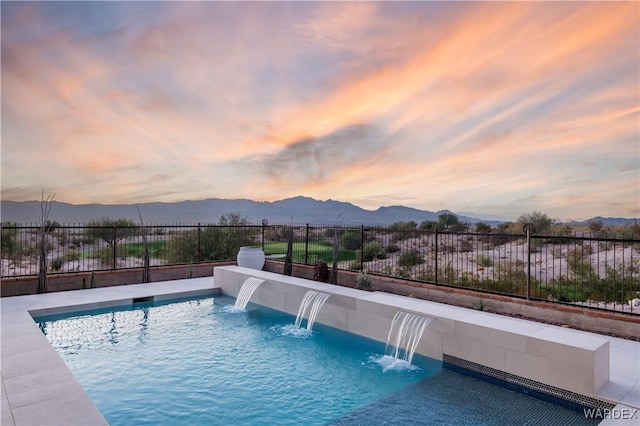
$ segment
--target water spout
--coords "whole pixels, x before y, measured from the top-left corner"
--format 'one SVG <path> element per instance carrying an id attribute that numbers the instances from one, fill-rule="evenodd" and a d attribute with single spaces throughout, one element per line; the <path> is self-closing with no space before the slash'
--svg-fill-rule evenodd
<path id="1" fill-rule="evenodd" d="M 253 277 L 249 277 L 243 284 L 239 292 L 235 303 L 234 308 L 238 310 L 244 310 L 246 307 L 252 295 L 260 284 L 264 282 L 264 280 Z"/>
<path id="2" fill-rule="evenodd" d="M 411 364 L 414 353 L 426 326 L 430 323 L 433 318 L 406 312 L 398 311 L 395 315 L 392 321 L 388 336 L 385 350 L 385 354 L 394 358 L 403 360 Z"/>
<path id="3" fill-rule="evenodd" d="M 308 291 L 305 295 L 302 301 L 296 317 L 295 326 L 296 328 L 300 328 L 302 322 L 305 314 L 309 311 L 307 319 L 307 323 L 306 330 L 312 330 L 315 319 L 320 309 L 324 303 L 330 296 L 330 294 L 323 293 L 312 291 Z"/>

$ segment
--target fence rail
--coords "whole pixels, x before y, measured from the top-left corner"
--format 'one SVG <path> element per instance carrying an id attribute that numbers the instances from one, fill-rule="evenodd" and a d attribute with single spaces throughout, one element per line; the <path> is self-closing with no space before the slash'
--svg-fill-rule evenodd
<path id="1" fill-rule="evenodd" d="M 446 286 L 453 286 L 537 300 L 551 300 L 559 303 L 576 304 L 589 308 L 640 313 L 640 239 L 582 235 L 545 236 L 524 234 L 464 233 L 418 230 L 400 230 L 387 227 L 287 225 L 212 225 L 208 224 L 128 226 L 55 226 L 46 230 L 45 241 L 49 274 L 134 268 L 143 266 L 145 243 L 150 253 L 150 266 L 190 264 L 205 262 L 235 260 L 239 247 L 249 245 L 262 246 L 268 259 L 284 262 L 288 241 L 292 241 L 293 262 L 309 265 L 325 261 L 330 267 L 335 259 L 339 270 L 365 271 L 369 274 L 394 277 Z M 38 275 L 41 239 L 39 226 L 2 224 L 2 278 Z"/>

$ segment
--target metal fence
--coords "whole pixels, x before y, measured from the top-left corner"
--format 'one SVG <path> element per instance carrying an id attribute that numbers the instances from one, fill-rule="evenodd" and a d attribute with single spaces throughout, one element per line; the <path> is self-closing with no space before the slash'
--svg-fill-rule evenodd
<path id="1" fill-rule="evenodd" d="M 546 236 L 521 234 L 465 233 L 394 229 L 389 227 L 286 225 L 270 225 L 266 223 L 262 225 L 243 225 L 231 226 L 200 224 L 191 225 L 107 226 L 57 226 L 46 229 L 45 238 L 49 274 L 134 268 L 143 266 L 144 240 L 149 251 L 151 266 L 189 264 L 205 262 L 235 260 L 239 247 L 249 245 L 262 246 L 268 259 L 284 262 L 288 241 L 292 242 L 293 263 L 312 265 L 324 261 L 331 267 L 336 260 L 338 269 L 364 271 L 368 274 L 395 277 L 440 285 L 466 288 L 537 300 L 547 300 L 593 308 L 639 314 L 640 290 L 640 239 L 583 235 Z M 2 277 L 34 276 L 39 273 L 40 227 L 5 224 L 2 228 Z"/>

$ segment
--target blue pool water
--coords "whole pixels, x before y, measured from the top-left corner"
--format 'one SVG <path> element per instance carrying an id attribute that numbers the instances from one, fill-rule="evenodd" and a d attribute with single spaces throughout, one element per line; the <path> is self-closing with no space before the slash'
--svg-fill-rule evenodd
<path id="1" fill-rule="evenodd" d="M 226 307 L 235 301 L 231 297 L 215 297 L 157 305 L 147 304 L 124 310 L 95 311 L 64 317 L 38 318 L 41 328 L 111 425 L 246 425 L 397 424 L 588 424 L 582 414 L 443 369 L 440 361 L 418 356 L 414 357 L 412 367 L 385 364 L 384 344 L 316 323 L 313 333 L 307 336 L 289 332 L 295 317 L 250 303 L 246 312 L 234 312 Z"/>

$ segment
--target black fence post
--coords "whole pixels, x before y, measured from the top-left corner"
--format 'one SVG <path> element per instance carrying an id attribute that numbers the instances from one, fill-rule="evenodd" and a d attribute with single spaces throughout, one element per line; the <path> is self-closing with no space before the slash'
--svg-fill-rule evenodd
<path id="1" fill-rule="evenodd" d="M 522 227 L 526 234 L 527 258 L 527 290 L 526 299 L 530 301 L 531 274 L 531 233 L 536 231 L 534 225 L 530 223 L 527 223 Z"/>
<path id="2" fill-rule="evenodd" d="M 262 234 L 261 247 L 264 252 L 265 237 L 265 234 L 266 228 L 268 225 L 268 221 L 265 217 L 265 219 L 262 219 Z"/>
<path id="3" fill-rule="evenodd" d="M 116 248 L 117 242 L 117 227 L 114 225 L 112 229 L 112 237 L 113 245 L 112 250 L 113 260 L 112 269 L 116 271 L 117 265 L 117 252 Z"/>
<path id="4" fill-rule="evenodd" d="M 435 263 L 434 269 L 435 267 L 435 284 L 438 285 L 438 230 L 436 227 L 435 234 L 435 260 L 434 265 Z"/>
<path id="5" fill-rule="evenodd" d="M 197 231 L 197 262 L 200 263 L 202 262 L 202 258 L 201 241 L 201 235 L 202 233 L 201 224 L 199 221 Z"/>
<path id="6" fill-rule="evenodd" d="M 309 236 L 309 232 L 310 226 L 307 222 L 306 226 L 305 239 L 304 259 L 304 264 L 307 265 L 308 263 L 308 256 Z"/>
<path id="7" fill-rule="evenodd" d="M 361 225 L 360 246 L 360 266 L 361 266 L 360 270 L 364 272 L 364 256 L 365 236 L 365 230 L 364 225 Z"/>

